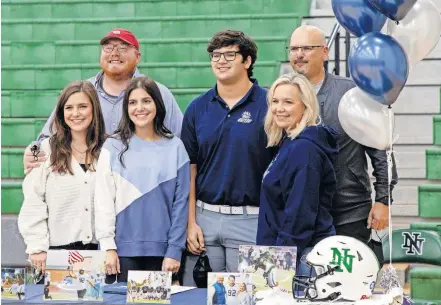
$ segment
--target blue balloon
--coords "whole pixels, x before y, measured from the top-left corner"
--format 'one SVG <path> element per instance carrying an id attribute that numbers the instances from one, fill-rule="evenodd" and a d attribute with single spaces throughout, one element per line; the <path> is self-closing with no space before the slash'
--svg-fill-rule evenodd
<path id="1" fill-rule="evenodd" d="M 393 37 L 377 32 L 373 32 L 362 36 L 352 47 L 348 58 L 349 70 L 352 77 L 357 86 L 378 102 L 385 105 L 391 105 L 395 102 L 403 88 L 407 80 L 409 71 L 408 65 L 408 61 L 406 53 L 399 43 Z"/>
<path id="2" fill-rule="evenodd" d="M 349 32 L 358 37 L 370 32 L 379 31 L 383 28 L 387 18 L 372 6 L 368 0 L 332 0 L 332 5 L 333 11 L 339 23 Z"/>
<path id="3" fill-rule="evenodd" d="M 385 15 L 389 18 L 395 21 L 399 21 L 403 19 L 415 4 L 417 0 L 369 0 L 373 7 L 374 7 L 380 12 Z"/>

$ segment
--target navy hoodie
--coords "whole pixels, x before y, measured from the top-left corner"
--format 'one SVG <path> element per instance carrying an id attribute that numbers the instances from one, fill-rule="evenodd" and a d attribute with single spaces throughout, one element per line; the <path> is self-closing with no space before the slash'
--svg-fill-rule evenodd
<path id="1" fill-rule="evenodd" d="M 336 186 L 336 179 L 333 164 L 337 158 L 338 148 L 336 132 L 327 127 L 319 126 L 306 127 L 294 140 L 286 137 L 282 140 L 279 151 L 265 173 L 263 179 L 260 200 L 260 208 L 256 244 L 261 245 L 286 246 L 296 246 L 300 252 L 307 247 L 312 247 L 322 239 L 335 234 L 332 217 L 330 213 L 332 199 Z"/>

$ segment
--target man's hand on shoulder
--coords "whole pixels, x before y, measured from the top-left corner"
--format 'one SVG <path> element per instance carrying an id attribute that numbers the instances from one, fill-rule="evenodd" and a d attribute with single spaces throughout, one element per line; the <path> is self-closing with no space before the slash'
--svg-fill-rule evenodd
<path id="1" fill-rule="evenodd" d="M 46 155 L 43 151 L 39 151 L 37 155 L 34 156 L 34 154 L 31 150 L 31 145 L 30 145 L 26 148 L 23 159 L 24 173 L 26 175 L 30 173 L 33 168 L 38 168 L 45 161 L 47 160 Z"/>

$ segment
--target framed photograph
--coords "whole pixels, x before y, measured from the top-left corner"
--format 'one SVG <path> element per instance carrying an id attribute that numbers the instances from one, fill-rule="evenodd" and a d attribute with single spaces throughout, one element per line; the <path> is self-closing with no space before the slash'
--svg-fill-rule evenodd
<path id="1" fill-rule="evenodd" d="M 208 273 L 207 294 L 207 305 L 255 305 L 255 297 L 254 299 L 255 286 L 252 281 L 252 274 L 240 273 Z"/>
<path id="2" fill-rule="evenodd" d="M 239 272 L 244 273 L 253 273 L 252 281 L 256 288 L 255 287 L 256 292 L 277 287 L 281 290 L 288 293 L 292 293 L 292 279 L 295 274 L 297 249 L 296 247 L 257 246 L 249 245 L 241 245 L 239 248 Z"/>
<path id="3" fill-rule="evenodd" d="M 1 299 L 14 300 L 25 300 L 26 275 L 25 268 L 1 268 Z"/>
<path id="4" fill-rule="evenodd" d="M 103 301 L 103 290 L 105 283 L 105 272 L 104 268 L 105 258 L 105 252 L 99 251 L 72 251 L 63 250 L 59 251 L 49 251 L 48 254 L 43 293 L 43 301 L 56 301 L 60 300 L 67 301 L 80 301 L 84 302 L 89 301 L 98 302 Z"/>
<path id="5" fill-rule="evenodd" d="M 171 294 L 172 272 L 150 271 L 137 271 L 129 270 L 128 274 L 127 293 L 127 303 L 145 303 L 166 304 L 170 304 Z"/>

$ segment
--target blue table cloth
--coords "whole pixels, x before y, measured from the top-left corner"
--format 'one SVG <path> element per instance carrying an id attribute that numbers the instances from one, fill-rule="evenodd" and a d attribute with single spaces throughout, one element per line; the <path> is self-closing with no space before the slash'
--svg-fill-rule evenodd
<path id="1" fill-rule="evenodd" d="M 26 299 L 23 303 L 31 304 L 78 304 L 126 304 L 126 295 L 113 293 L 108 293 L 104 292 L 104 302 L 93 302 L 71 301 L 68 302 L 60 300 L 58 301 L 43 301 L 43 285 L 26 285 Z M 181 293 L 173 294 L 171 297 L 171 304 L 184 305 L 207 305 L 206 299 L 207 293 L 206 289 L 193 289 Z M 12 300 L 6 300 L 4 299 L 0 301 L 4 304 L 10 303 L 22 303 L 24 301 Z M 141 304 L 154 304 L 152 303 L 138 303 Z"/>

